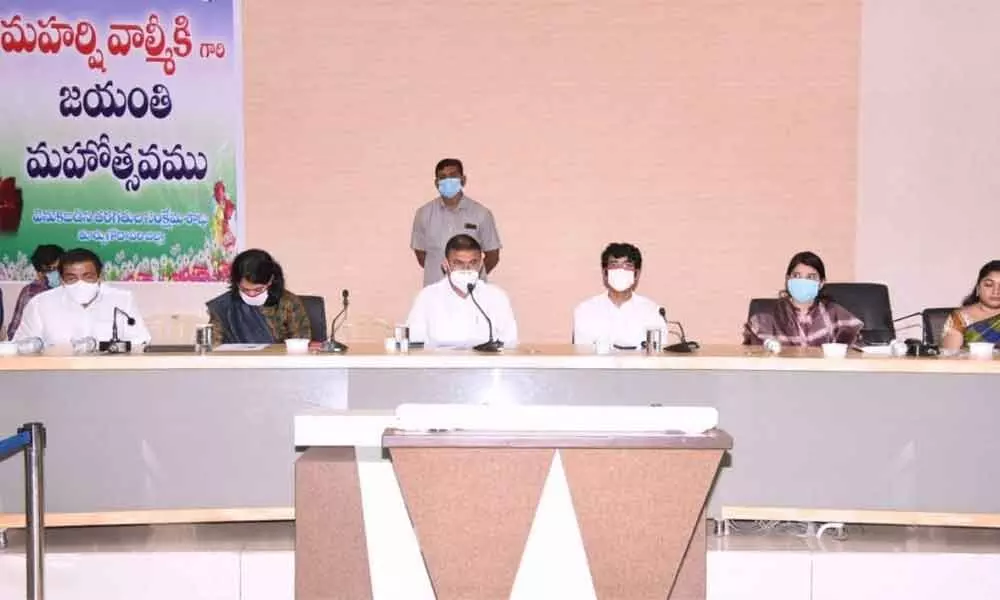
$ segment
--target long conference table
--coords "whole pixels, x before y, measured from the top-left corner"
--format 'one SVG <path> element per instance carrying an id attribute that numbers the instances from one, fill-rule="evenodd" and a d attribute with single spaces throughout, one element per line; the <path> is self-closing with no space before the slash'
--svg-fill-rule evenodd
<path id="1" fill-rule="evenodd" d="M 282 346 L 255 353 L 147 354 L 108 356 L 24 356 L 0 358 L 0 437 L 12 434 L 21 423 L 41 420 L 49 431 L 46 458 L 47 526 L 64 526 L 184 522 L 293 520 L 294 416 L 349 411 L 391 411 L 401 403 L 523 403 L 527 404 L 713 406 L 719 410 L 721 426 L 735 441 L 709 503 L 709 518 L 1000 527 L 1000 359 L 875 357 L 852 353 L 847 359 L 826 359 L 816 350 L 789 351 L 774 357 L 757 348 L 715 345 L 689 355 L 598 354 L 569 346 L 524 346 L 492 356 L 457 350 L 416 350 L 405 354 L 385 352 L 379 345 L 353 345 L 347 354 L 288 355 Z M 13 459 L 0 463 L 0 528 L 23 526 L 22 462 Z"/>

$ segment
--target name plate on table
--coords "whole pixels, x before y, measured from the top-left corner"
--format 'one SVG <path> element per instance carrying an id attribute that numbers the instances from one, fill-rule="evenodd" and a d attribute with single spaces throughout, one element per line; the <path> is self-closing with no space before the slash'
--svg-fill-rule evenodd
<path id="1" fill-rule="evenodd" d="M 688 435 L 704 433 L 718 426 L 718 411 L 712 407 L 590 406 L 501 406 L 426 404 L 404 404 L 397 407 L 395 428 L 402 431 L 442 431 L 459 430 L 471 432 L 481 431 L 532 432 L 584 432 L 626 434 L 643 434 L 667 432 L 681 432 Z"/>

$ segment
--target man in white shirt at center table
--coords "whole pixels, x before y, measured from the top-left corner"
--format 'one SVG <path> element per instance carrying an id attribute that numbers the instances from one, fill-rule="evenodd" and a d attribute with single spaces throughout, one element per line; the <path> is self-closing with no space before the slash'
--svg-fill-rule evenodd
<path id="1" fill-rule="evenodd" d="M 645 342 L 647 329 L 659 329 L 666 341 L 666 323 L 659 313 L 660 308 L 658 304 L 647 298 L 635 293 L 641 275 L 642 263 L 641 253 L 637 247 L 628 243 L 613 243 L 608 245 L 601 255 L 603 282 L 606 291 L 583 302 L 575 309 L 573 342 L 579 345 L 592 345 L 598 342 L 623 348 L 638 348 Z"/>
<path id="2" fill-rule="evenodd" d="M 90 337 L 98 342 L 111 340 L 116 307 L 129 316 L 118 314 L 118 331 L 120 340 L 132 342 L 134 352 L 150 341 L 150 336 L 130 292 L 108 286 L 101 281 L 103 264 L 99 257 L 90 250 L 79 248 L 66 252 L 60 259 L 59 268 L 62 285 L 36 295 L 26 306 L 21 324 L 15 334 L 14 341 L 35 337 L 41 338 L 45 346 L 70 346 L 73 340 Z M 134 325 L 128 325 L 128 316 L 135 319 Z"/>
<path id="3" fill-rule="evenodd" d="M 448 276 L 423 288 L 416 297 L 407 320 L 411 341 L 425 343 L 427 347 L 453 347 L 470 348 L 488 341 L 490 332 L 485 313 L 492 322 L 493 338 L 509 348 L 517 345 L 517 327 L 508 295 L 501 289 L 478 278 L 485 257 L 480 243 L 470 235 L 461 234 L 451 237 L 445 246 L 445 259 L 442 264 Z M 482 313 L 475 305 L 476 300 L 481 307 Z M 474 288 L 470 294 L 469 285 Z"/>

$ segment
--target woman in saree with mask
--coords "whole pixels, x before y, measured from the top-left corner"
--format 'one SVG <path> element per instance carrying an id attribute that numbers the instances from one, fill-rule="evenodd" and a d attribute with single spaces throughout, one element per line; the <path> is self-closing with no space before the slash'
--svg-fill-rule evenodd
<path id="1" fill-rule="evenodd" d="M 816 347 L 826 343 L 839 343 L 854 344 L 864 324 L 846 309 L 825 296 L 823 289 L 826 279 L 825 263 L 814 252 L 799 252 L 791 258 L 785 273 L 785 289 L 780 295 L 773 311 L 752 315 L 744 327 L 744 344 L 760 345 L 770 338 L 784 345 Z"/>
<path id="2" fill-rule="evenodd" d="M 230 289 L 207 303 L 210 323 L 213 327 L 213 343 L 257 343 L 276 344 L 292 338 L 310 338 L 310 324 L 307 312 L 301 298 L 286 289 L 283 270 L 270 254 L 260 249 L 249 249 L 237 255 L 233 261 L 230 276 Z"/>
<path id="3" fill-rule="evenodd" d="M 962 302 L 962 307 L 951 313 L 943 326 L 941 349 L 954 351 L 975 342 L 1000 343 L 1000 260 L 994 260 L 987 263 L 980 269 L 976 283 L 972 291 Z"/>

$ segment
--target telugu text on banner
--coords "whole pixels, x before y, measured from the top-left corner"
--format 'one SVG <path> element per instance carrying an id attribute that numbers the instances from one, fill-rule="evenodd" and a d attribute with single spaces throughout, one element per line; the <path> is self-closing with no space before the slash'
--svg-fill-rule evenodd
<path id="1" fill-rule="evenodd" d="M 132 281 L 225 281 L 242 232 L 241 174 L 242 164 L 242 89 L 239 51 L 238 4 L 235 0 L 166 0 L 153 5 L 135 0 L 97 0 L 85 4 L 70 0 L 23 1 L 19 8 L 0 9 L 0 142 L 0 280 L 26 280 L 35 277 L 28 257 L 37 245 L 51 243 L 67 248 L 86 247 L 98 253 L 106 263 L 105 279 Z"/>

